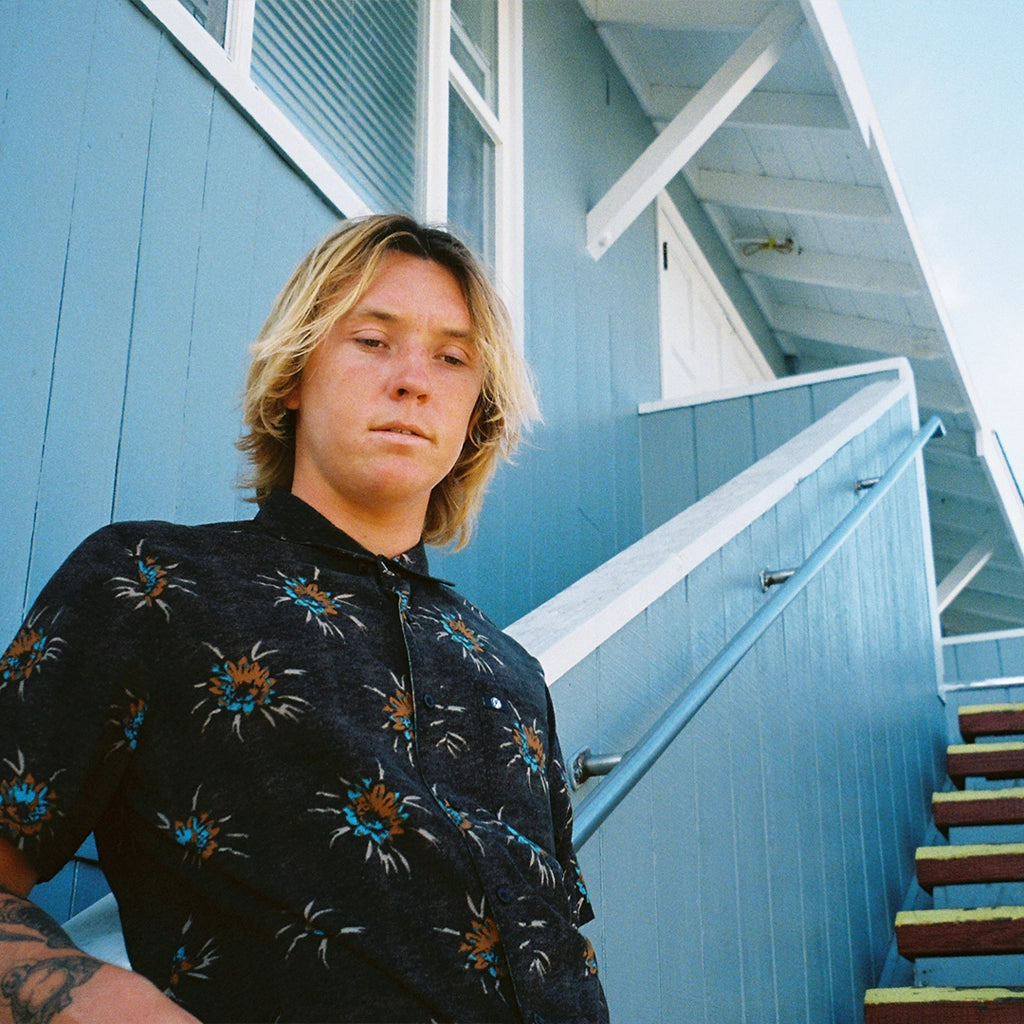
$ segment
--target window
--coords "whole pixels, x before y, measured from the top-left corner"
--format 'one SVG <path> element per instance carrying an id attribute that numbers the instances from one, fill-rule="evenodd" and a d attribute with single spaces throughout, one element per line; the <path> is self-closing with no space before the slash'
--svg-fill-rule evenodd
<path id="1" fill-rule="evenodd" d="M 448 222 L 489 264 L 518 318 L 522 312 L 521 0 L 133 0 L 154 16 L 344 216 L 399 209 L 431 222 Z"/>
<path id="2" fill-rule="evenodd" d="M 421 212 L 420 130 L 423 95 L 421 42 L 425 20 L 425 0 L 336 0 L 317 4 L 292 0 L 257 0 L 254 12 L 251 58 L 251 78 L 311 140 L 373 208 Z"/>

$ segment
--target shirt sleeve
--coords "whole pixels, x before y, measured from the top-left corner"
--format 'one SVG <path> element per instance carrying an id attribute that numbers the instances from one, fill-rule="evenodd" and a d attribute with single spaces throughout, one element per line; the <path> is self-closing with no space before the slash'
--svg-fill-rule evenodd
<path id="1" fill-rule="evenodd" d="M 42 881 L 51 878 L 80 846 L 110 802 L 133 749 L 147 703 L 141 654 L 147 644 L 137 621 L 129 622 L 130 607 L 142 591 L 130 574 L 134 566 L 131 545 L 125 545 L 110 526 L 91 536 L 70 556 L 44 588 L 14 640 L 0 659 L 0 835 L 21 849 L 38 870 Z"/>

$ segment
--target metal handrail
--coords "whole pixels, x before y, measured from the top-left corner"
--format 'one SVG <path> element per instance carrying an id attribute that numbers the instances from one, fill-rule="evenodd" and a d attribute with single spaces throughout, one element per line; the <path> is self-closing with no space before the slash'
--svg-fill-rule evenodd
<path id="1" fill-rule="evenodd" d="M 940 417 L 931 418 L 880 479 L 874 484 L 807 559 L 700 673 L 633 748 L 622 755 L 602 755 L 591 759 L 597 770 L 588 774 L 608 773 L 608 778 L 581 806 L 575 816 L 575 847 L 580 849 L 651 767 L 756 642 L 817 574 L 892 487 L 932 437 L 945 435 L 945 430 Z M 588 775 L 583 761 L 584 776 Z"/>

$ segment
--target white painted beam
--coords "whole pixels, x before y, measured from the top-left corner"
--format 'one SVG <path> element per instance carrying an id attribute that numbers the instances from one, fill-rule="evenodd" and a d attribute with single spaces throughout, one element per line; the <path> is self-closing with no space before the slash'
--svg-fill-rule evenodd
<path id="1" fill-rule="evenodd" d="M 977 431 L 975 438 L 976 450 L 985 472 L 1000 500 L 1003 517 L 1018 556 L 1024 565 L 1024 504 L 1019 485 L 1007 460 L 1006 454 L 993 431 L 983 429 Z"/>
<path id="2" fill-rule="evenodd" d="M 827 217 L 877 220 L 894 217 L 885 192 L 881 187 L 836 184 L 829 182 L 779 178 L 698 168 L 688 172 L 688 178 L 699 199 L 714 204 L 781 213 Z"/>
<path id="3" fill-rule="evenodd" d="M 587 215 L 588 252 L 597 260 L 652 201 L 779 59 L 793 40 L 803 23 L 803 16 L 798 7 L 780 2 L 668 126 Z"/>
<path id="4" fill-rule="evenodd" d="M 957 619 L 962 615 L 967 621 L 976 620 L 970 625 L 971 632 L 978 632 L 977 619 L 987 620 L 989 624 L 984 628 L 991 630 L 1019 627 L 1024 617 L 1020 601 L 995 595 L 978 593 L 974 590 L 967 590 L 951 611 L 951 615 Z M 995 626 L 997 622 L 1004 625 Z"/>
<path id="5" fill-rule="evenodd" d="M 1002 531 L 994 530 L 989 533 L 970 549 L 938 585 L 937 590 L 938 609 L 941 614 L 971 582 L 990 560 L 1003 535 Z"/>
<path id="6" fill-rule="evenodd" d="M 726 125 L 741 125 L 748 128 L 805 129 L 851 131 L 850 122 L 838 97 L 830 94 L 782 93 L 757 90 L 748 95 L 726 119 Z M 698 90 L 657 83 L 652 83 L 641 96 L 648 114 L 656 121 L 668 122 L 697 95 Z"/>
<path id="7" fill-rule="evenodd" d="M 714 3 L 682 3 L 678 0 L 579 0 L 586 13 L 593 22 L 649 25 L 661 29 L 716 31 L 752 28 L 762 20 L 774 5 L 775 0 L 718 0 Z"/>
<path id="8" fill-rule="evenodd" d="M 903 296 L 918 295 L 924 287 L 915 268 L 910 264 L 859 257 L 810 252 L 790 253 L 773 250 L 760 250 L 749 255 L 737 251 L 733 256 L 741 272 L 773 279 L 854 291 Z"/>
<path id="9" fill-rule="evenodd" d="M 776 304 L 770 309 L 769 320 L 774 329 L 796 337 L 890 355 L 898 355 L 919 359 L 937 359 L 943 355 L 937 332 L 926 328 L 920 328 L 785 304 Z"/>

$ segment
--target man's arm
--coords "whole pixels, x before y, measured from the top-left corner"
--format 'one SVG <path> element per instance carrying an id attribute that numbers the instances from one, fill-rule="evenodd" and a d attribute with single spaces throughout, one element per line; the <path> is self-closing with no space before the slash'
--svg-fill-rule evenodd
<path id="1" fill-rule="evenodd" d="M 94 958 L 75 947 L 70 938 L 46 913 L 26 898 L 37 878 L 32 865 L 22 852 L 6 840 L 0 838 L 0 1024 L 64 1024 L 111 1021 L 162 1024 L 196 1024 L 194 1018 L 161 993 L 146 978 Z"/>

